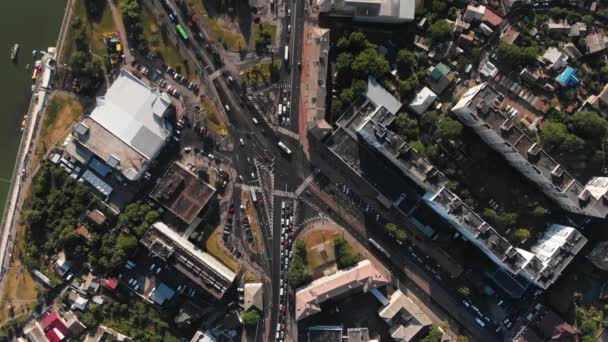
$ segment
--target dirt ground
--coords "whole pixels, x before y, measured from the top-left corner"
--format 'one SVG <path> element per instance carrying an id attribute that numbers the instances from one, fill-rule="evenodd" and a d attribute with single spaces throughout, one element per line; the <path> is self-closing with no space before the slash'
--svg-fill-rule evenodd
<path id="1" fill-rule="evenodd" d="M 297 237 L 303 239 L 307 247 L 308 254 L 307 258 L 314 279 L 331 274 L 338 270 L 335 262 L 334 245 L 333 241 L 336 236 L 340 235 L 350 244 L 353 249 L 361 255 L 361 259 L 370 259 L 377 267 L 382 272 L 389 275 L 389 272 L 372 256 L 370 256 L 366 249 L 348 232 L 342 227 L 336 223 L 328 219 L 324 219 L 312 223 L 306 226 Z"/>
<path id="2" fill-rule="evenodd" d="M 69 130 L 83 112 L 83 106 L 78 99 L 62 94 L 56 94 L 50 99 L 46 112 L 42 126 L 40 137 L 37 142 L 36 153 L 33 159 L 32 165 L 32 169 L 35 169 L 48 151 L 55 145 L 61 142 L 66 136 Z"/>

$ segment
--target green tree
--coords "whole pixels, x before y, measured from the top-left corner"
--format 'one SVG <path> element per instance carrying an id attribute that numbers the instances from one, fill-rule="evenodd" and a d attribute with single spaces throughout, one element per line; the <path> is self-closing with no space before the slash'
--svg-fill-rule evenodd
<path id="1" fill-rule="evenodd" d="M 408 49 L 403 49 L 398 51 L 396 59 L 396 62 L 401 78 L 409 77 L 414 69 L 417 67 L 417 61 L 416 54 Z"/>
<path id="2" fill-rule="evenodd" d="M 436 136 L 443 140 L 452 140 L 456 139 L 461 135 L 463 128 L 461 123 L 451 118 L 445 117 L 439 124 L 436 131 Z"/>
<path id="3" fill-rule="evenodd" d="M 398 229 L 395 233 L 395 238 L 400 241 L 404 241 L 407 239 L 408 235 L 406 231 L 402 229 Z"/>
<path id="4" fill-rule="evenodd" d="M 496 54 L 498 62 L 515 67 L 519 67 L 531 65 L 535 65 L 537 63 L 537 59 L 539 55 L 539 48 L 536 46 L 521 47 L 514 44 L 501 43 L 496 50 Z"/>
<path id="5" fill-rule="evenodd" d="M 241 316 L 242 322 L 243 320 L 243 325 L 247 328 L 255 328 L 260 320 L 260 315 L 259 313 L 256 309 L 252 308 L 243 313 Z"/>
<path id="6" fill-rule="evenodd" d="M 385 226 L 385 227 L 389 233 L 393 233 L 394 234 L 398 229 L 398 227 L 393 223 L 387 223 Z"/>
<path id="7" fill-rule="evenodd" d="M 438 327 L 433 325 L 430 330 L 428 334 L 419 341 L 423 342 L 441 342 L 441 339 L 443 335 L 442 331 Z"/>
<path id="8" fill-rule="evenodd" d="M 348 52 L 341 52 L 336 58 L 336 69 L 339 75 L 342 76 L 350 72 L 351 68 L 351 65 L 354 60 L 354 57 L 352 53 Z"/>
<path id="9" fill-rule="evenodd" d="M 469 288 L 467 287 L 460 287 L 458 290 L 459 293 L 464 297 L 469 297 L 471 294 L 471 292 Z"/>
<path id="10" fill-rule="evenodd" d="M 447 6 L 445 1 L 437 0 L 433 0 L 432 5 L 432 9 L 433 13 L 438 13 L 438 14 L 442 13 L 446 10 Z"/>
<path id="11" fill-rule="evenodd" d="M 538 205 L 534 207 L 532 211 L 532 215 L 539 217 L 540 217 L 544 216 L 547 212 L 547 210 L 543 207 L 539 205 Z"/>
<path id="12" fill-rule="evenodd" d="M 521 243 L 522 242 L 526 240 L 530 237 L 530 232 L 529 230 L 524 228 L 521 228 L 514 231 L 513 235 L 516 240 Z"/>
<path id="13" fill-rule="evenodd" d="M 585 142 L 576 135 L 569 133 L 565 124 L 558 122 L 549 121 L 542 126 L 541 137 L 544 147 L 562 152 L 571 154 L 581 152 L 584 148 Z"/>
<path id="14" fill-rule="evenodd" d="M 375 47 L 369 42 L 366 37 L 362 32 L 353 32 L 347 37 L 343 37 L 338 40 L 337 47 L 339 51 L 348 51 L 354 54 L 357 54 L 367 49 Z"/>
<path id="15" fill-rule="evenodd" d="M 337 236 L 334 241 L 335 254 L 336 258 L 336 262 L 339 269 L 343 269 L 351 267 L 357 264 L 360 258 L 359 254 L 354 251 L 350 245 L 343 237 Z"/>
<path id="16" fill-rule="evenodd" d="M 433 40 L 443 40 L 448 39 L 451 35 L 452 30 L 452 26 L 449 22 L 444 19 L 439 19 L 432 24 L 429 28 L 428 32 L 429 32 Z"/>
<path id="17" fill-rule="evenodd" d="M 406 113 L 400 113 L 395 120 L 396 130 L 400 137 L 406 141 L 418 139 L 419 133 L 418 121 L 409 117 Z"/>
<path id="18" fill-rule="evenodd" d="M 590 111 L 579 111 L 573 115 L 571 122 L 571 126 L 574 133 L 579 136 L 589 139 L 601 139 L 605 136 L 608 129 L 608 122 L 603 117 L 599 116 L 596 112 Z"/>
<path id="19" fill-rule="evenodd" d="M 360 77 L 364 77 L 368 75 L 372 75 L 375 77 L 379 77 L 385 74 L 389 71 L 389 66 L 388 62 L 385 57 L 379 54 L 375 48 L 368 48 L 356 56 L 351 66 L 354 73 Z"/>
<path id="20" fill-rule="evenodd" d="M 580 328 L 582 333 L 586 335 L 593 335 L 596 333 L 597 329 L 597 324 L 591 319 L 585 319 L 581 324 Z"/>

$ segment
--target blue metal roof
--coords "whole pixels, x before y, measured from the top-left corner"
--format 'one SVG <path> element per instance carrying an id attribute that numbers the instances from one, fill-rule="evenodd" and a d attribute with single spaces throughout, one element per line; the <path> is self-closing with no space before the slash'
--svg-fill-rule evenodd
<path id="1" fill-rule="evenodd" d="M 578 78 L 576 76 L 576 70 L 573 68 L 569 66 L 556 78 L 556 80 L 560 85 L 564 87 L 573 86 L 577 86 L 580 82 Z"/>

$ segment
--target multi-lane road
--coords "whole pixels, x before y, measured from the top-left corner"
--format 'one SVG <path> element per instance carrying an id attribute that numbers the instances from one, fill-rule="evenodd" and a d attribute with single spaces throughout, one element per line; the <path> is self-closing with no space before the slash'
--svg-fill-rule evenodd
<path id="1" fill-rule="evenodd" d="M 223 153 L 229 154 L 239 175 L 243 178 L 238 181 L 246 185 L 261 186 L 259 169 L 255 167 L 256 162 L 264 165 L 274 176 L 274 189 L 265 189 L 270 193 L 280 190 L 287 193 L 295 191 L 310 174 L 307 163 L 297 143 L 285 136 L 276 133 L 261 116 L 250 108 L 243 98 L 239 82 L 228 82 L 215 58 L 211 54 L 212 49 L 219 49 L 221 55 L 221 47 L 206 47 L 205 43 L 193 40 L 187 45 L 177 39 L 177 35 L 173 32 L 175 38 L 183 48 L 182 51 L 199 73 L 209 96 L 215 96 L 220 103 L 219 107 L 228 123 L 229 135 L 232 140 L 233 149 Z M 268 312 L 267 340 L 272 340 L 276 335 L 276 328 L 279 321 L 279 286 L 281 274 L 280 251 L 281 247 L 280 202 L 286 198 L 272 197 L 268 199 L 273 209 L 267 218 L 266 211 L 258 209 L 266 254 L 269 259 L 266 264 L 272 280 Z M 291 83 L 291 130 L 298 132 L 298 108 L 300 89 L 300 69 L 298 64 L 301 60 L 305 14 L 305 0 L 287 0 L 285 4 L 285 13 L 290 12 L 285 18 L 281 50 L 288 44 L 290 53 L 289 64 L 283 71 L 281 77 L 283 81 Z M 391 268 L 395 270 L 397 276 L 409 278 L 415 286 L 416 279 L 422 279 L 433 284 L 433 301 L 449 312 L 460 312 L 458 303 L 445 291 L 416 266 L 406 262 L 395 265 L 394 260 L 390 260 Z M 489 338 L 488 331 L 480 329 L 468 320 L 457 319 L 476 337 Z M 278 146 L 279 141 L 286 143 L 294 153 L 288 158 Z M 163 19 L 170 28 L 173 23 L 165 15 Z M 160 8 L 156 0 L 149 0 L 152 5 Z M 183 23 L 182 13 L 178 13 L 178 20 Z M 420 295 L 427 293 L 420 288 Z M 188 30 L 188 25 L 181 25 Z M 238 79 L 237 75 L 231 77 Z M 325 207 L 326 203 L 319 206 Z"/>

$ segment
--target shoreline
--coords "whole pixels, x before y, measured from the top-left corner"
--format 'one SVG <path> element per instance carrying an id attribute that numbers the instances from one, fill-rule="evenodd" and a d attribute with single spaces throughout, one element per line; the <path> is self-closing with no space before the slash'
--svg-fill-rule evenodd
<path id="1" fill-rule="evenodd" d="M 51 86 L 45 87 L 41 85 L 44 73 L 52 67 L 46 63 L 51 58 L 55 60 L 55 66 L 51 73 L 50 78 L 53 82 L 61 55 L 61 51 L 67 30 L 73 4 L 73 0 L 68 0 L 66 6 L 56 45 L 57 47 L 54 56 L 47 54 L 42 57 L 43 69 L 35 84 L 36 89 L 33 93 L 26 113 L 28 117 L 24 132 L 21 137 L 16 156 L 1 222 L 2 235 L 0 245 L 0 297 L 4 298 L 5 292 L 5 274 L 12 258 L 13 245 L 9 245 L 15 238 L 15 228 L 17 224 L 17 214 L 21 212 L 20 207 L 25 195 L 24 190 L 28 189 L 33 170 L 29 170 L 31 158 L 35 152 L 40 122 L 46 109 L 46 102 L 53 90 Z"/>

